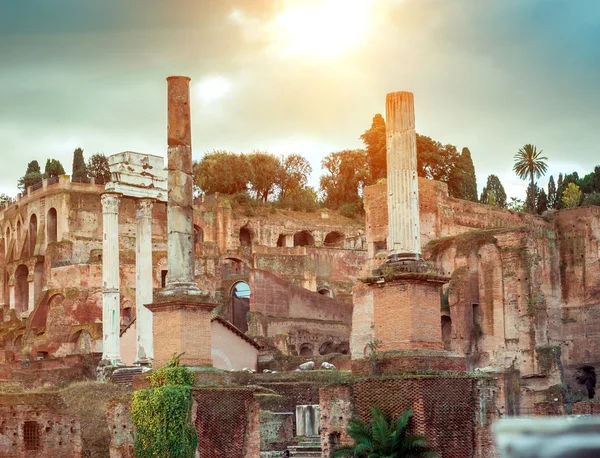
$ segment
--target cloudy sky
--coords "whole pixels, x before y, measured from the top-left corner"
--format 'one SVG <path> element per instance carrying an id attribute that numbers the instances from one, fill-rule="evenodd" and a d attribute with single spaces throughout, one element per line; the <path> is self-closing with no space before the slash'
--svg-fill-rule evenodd
<path id="1" fill-rule="evenodd" d="M 525 184 L 511 172 L 514 153 L 525 143 L 535 143 L 549 158 L 550 173 L 577 171 L 581 175 L 600 163 L 597 135 L 600 117 L 600 2 L 593 0 L 172 0 L 0 0 L 0 192 L 16 194 L 16 182 L 31 160 L 59 159 L 70 174 L 73 148 L 81 145 L 87 156 L 100 151 L 107 155 L 128 150 L 164 155 L 166 147 L 166 76 L 179 74 L 192 77 L 193 154 L 198 159 L 208 150 L 225 149 L 237 152 L 265 149 L 277 154 L 301 153 L 313 164 L 313 184 L 317 184 L 321 159 L 332 151 L 363 146 L 358 136 L 369 127 L 374 113 L 383 112 L 386 93 L 404 89 L 415 93 L 417 131 L 440 141 L 471 148 L 480 190 L 490 172 L 499 175 L 509 195 L 524 198 Z"/>

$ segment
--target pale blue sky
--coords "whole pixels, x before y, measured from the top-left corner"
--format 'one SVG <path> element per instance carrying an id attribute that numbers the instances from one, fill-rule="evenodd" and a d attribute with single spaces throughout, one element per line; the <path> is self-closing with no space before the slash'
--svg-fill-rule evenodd
<path id="1" fill-rule="evenodd" d="M 282 55 L 269 28 L 277 14 L 300 0 L 169 0 L 54 0 L 0 1 L 0 139 L 1 143 L 0 192 L 16 193 L 16 181 L 24 172 L 28 161 L 37 159 L 43 167 L 47 157 L 60 159 L 69 173 L 73 148 L 81 146 L 87 155 L 131 150 L 164 155 L 166 144 L 166 75 L 185 74 L 192 78 L 193 137 L 195 158 L 212 149 L 227 149 L 241 153 L 263 148 L 279 154 L 295 152 L 307 156 L 313 164 L 313 183 L 317 184 L 321 158 L 334 150 L 361 147 L 360 134 L 369 127 L 373 115 L 384 110 L 385 93 L 404 89 L 415 93 L 417 130 L 440 141 L 471 148 L 480 190 L 490 172 L 499 175 L 509 194 L 524 198 L 525 184 L 511 172 L 513 155 L 524 143 L 535 143 L 549 158 L 550 172 L 589 172 L 600 162 L 596 132 L 600 123 L 600 2 L 588 0 L 372 0 L 368 25 L 358 43 L 333 59 L 309 54 Z M 344 21 L 342 12 L 330 21 Z M 314 4 L 328 0 L 303 0 Z"/>

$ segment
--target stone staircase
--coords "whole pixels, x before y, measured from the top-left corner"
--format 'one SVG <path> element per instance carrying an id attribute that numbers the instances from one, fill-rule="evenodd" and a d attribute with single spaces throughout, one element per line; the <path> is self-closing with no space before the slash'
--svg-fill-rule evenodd
<path id="1" fill-rule="evenodd" d="M 290 452 L 290 457 L 297 458 L 320 458 L 322 451 L 321 452 L 320 437 L 318 436 L 307 436 L 302 438 L 296 445 L 291 445 L 287 447 Z"/>

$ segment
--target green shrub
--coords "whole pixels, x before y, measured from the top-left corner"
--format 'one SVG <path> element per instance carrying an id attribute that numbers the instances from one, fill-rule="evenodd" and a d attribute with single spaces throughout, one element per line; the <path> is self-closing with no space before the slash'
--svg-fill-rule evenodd
<path id="1" fill-rule="evenodd" d="M 362 214 L 363 208 L 362 209 L 362 204 L 354 203 L 356 204 L 345 204 L 340 206 L 338 211 L 341 215 L 346 217 L 349 218 L 353 218 L 361 214 Z"/>
<path id="2" fill-rule="evenodd" d="M 148 377 L 152 388 L 156 388 L 168 385 L 179 385 L 192 386 L 194 383 L 194 376 L 192 372 L 185 367 L 163 367 L 152 372 Z"/>

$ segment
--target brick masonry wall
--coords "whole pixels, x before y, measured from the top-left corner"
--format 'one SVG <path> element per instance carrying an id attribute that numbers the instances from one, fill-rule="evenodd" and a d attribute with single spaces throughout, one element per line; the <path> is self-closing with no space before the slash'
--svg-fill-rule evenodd
<path id="1" fill-rule="evenodd" d="M 58 396 L 29 394 L 25 395 L 0 395 L 0 458 L 15 458 L 20 457 L 29 458 L 82 457 L 82 444 L 80 423 L 75 416 L 62 412 Z M 36 423 L 39 436 L 39 446 L 34 450 L 26 450 L 24 431 L 26 421 Z"/>
<path id="2" fill-rule="evenodd" d="M 260 440 L 259 407 L 252 391 L 244 389 L 220 389 L 198 389 L 193 391 L 194 398 L 197 403 L 197 407 L 195 424 L 199 439 L 198 450 L 199 456 L 206 458 L 238 457 L 245 458 L 260 458 Z"/>
<path id="3" fill-rule="evenodd" d="M 108 426 L 111 436 L 110 446 L 109 448 L 110 458 L 133 458 L 134 445 L 135 441 L 134 434 L 134 428 L 131 422 L 130 411 L 130 404 L 117 401 L 112 401 L 107 403 L 106 416 Z"/>
<path id="4" fill-rule="evenodd" d="M 409 427 L 411 432 L 425 435 L 430 445 L 436 449 L 442 458 L 466 458 L 474 456 L 474 437 L 475 429 L 473 412 L 476 406 L 474 396 L 473 379 L 457 377 L 437 377 L 433 376 L 396 379 L 369 379 L 354 383 L 354 394 L 358 416 L 364 420 L 370 420 L 370 408 L 377 406 L 396 419 L 404 410 L 412 409 L 414 414 Z"/>
<path id="5" fill-rule="evenodd" d="M 347 434 L 347 427 L 349 419 L 355 417 L 354 400 L 351 385 L 336 385 L 332 386 L 323 387 L 319 390 L 320 404 L 320 411 L 321 415 L 320 420 L 320 437 L 321 441 L 322 457 L 330 457 L 332 452 L 335 451 L 334 444 L 343 445 L 353 444 L 353 439 Z"/>
<path id="6" fill-rule="evenodd" d="M 211 345 L 210 311 L 199 308 L 187 309 L 165 310 L 153 313 L 153 333 L 155 353 L 154 367 L 161 367 L 171 359 L 173 355 L 185 352 L 180 359 L 181 365 L 194 366 L 212 366 Z"/>
<path id="7" fill-rule="evenodd" d="M 440 306 L 441 285 L 437 283 L 430 283 L 412 280 L 402 280 L 397 282 L 385 283 L 382 287 L 377 286 L 373 287 L 374 328 L 374 337 L 382 343 L 378 351 L 388 351 L 414 349 L 443 350 L 443 345 L 441 333 Z"/>

